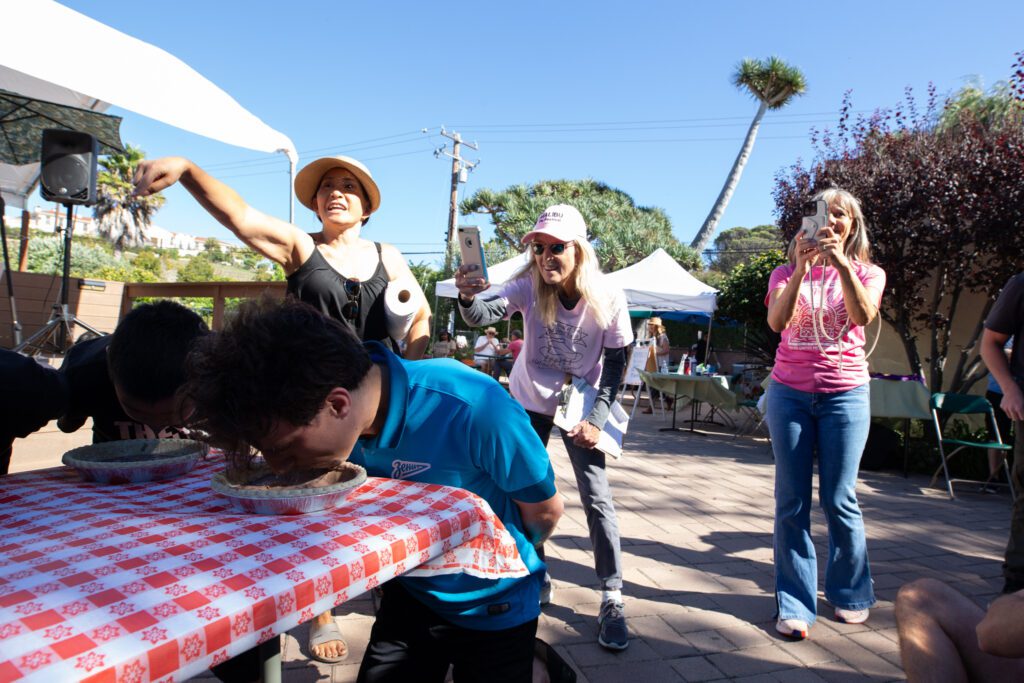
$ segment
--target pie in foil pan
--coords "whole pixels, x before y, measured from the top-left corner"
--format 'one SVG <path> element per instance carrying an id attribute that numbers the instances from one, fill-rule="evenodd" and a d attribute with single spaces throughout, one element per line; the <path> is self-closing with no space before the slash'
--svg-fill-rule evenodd
<path id="1" fill-rule="evenodd" d="M 292 473 L 282 476 L 275 475 L 265 463 L 259 461 L 244 471 L 233 470 L 216 474 L 211 478 L 211 485 L 214 491 L 228 498 L 236 509 L 249 513 L 271 515 L 298 515 L 330 509 L 341 505 L 353 491 L 366 481 L 367 476 L 364 468 L 353 463 L 344 462 L 332 469 Z"/>
<path id="2" fill-rule="evenodd" d="M 191 470 L 207 452 L 207 445 L 198 441 L 187 439 L 133 439 L 103 442 L 71 449 L 63 455 L 62 462 L 78 471 L 85 481 L 107 484 L 141 483 L 168 479 L 183 475 Z"/>

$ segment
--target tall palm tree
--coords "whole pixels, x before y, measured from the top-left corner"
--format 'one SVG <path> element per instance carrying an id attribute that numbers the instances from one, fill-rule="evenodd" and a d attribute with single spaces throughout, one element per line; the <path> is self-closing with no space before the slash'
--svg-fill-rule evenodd
<path id="1" fill-rule="evenodd" d="M 803 94 L 807 87 L 802 71 L 773 56 L 766 60 L 744 59 L 738 66 L 732 80 L 736 87 L 747 92 L 759 102 L 759 108 L 748 130 L 745 140 L 722 189 L 708 216 L 690 246 L 699 253 L 703 251 L 711 239 L 738 183 L 743 170 L 749 158 L 761 121 L 767 110 L 783 109 L 795 96 Z"/>
<path id="2" fill-rule="evenodd" d="M 146 232 L 156 211 L 163 205 L 165 198 L 160 194 L 144 197 L 133 196 L 133 177 L 136 167 L 145 157 L 144 151 L 129 144 L 123 153 L 109 155 L 98 162 L 102 169 L 97 176 L 97 202 L 94 206 L 93 213 L 100 233 L 114 242 L 114 255 L 120 257 L 126 247 L 142 246 L 145 242 Z"/>

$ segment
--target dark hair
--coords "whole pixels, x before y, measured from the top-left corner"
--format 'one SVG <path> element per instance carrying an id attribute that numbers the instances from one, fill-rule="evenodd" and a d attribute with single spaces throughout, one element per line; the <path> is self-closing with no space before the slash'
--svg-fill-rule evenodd
<path id="1" fill-rule="evenodd" d="M 519 339 L 523 338 L 523 333 L 520 329 L 516 328 L 511 330 L 510 335 L 511 336 Z"/>
<path id="2" fill-rule="evenodd" d="M 108 366 L 112 381 L 124 392 L 134 398 L 147 401 L 155 401 L 172 397 L 184 383 L 186 357 L 196 341 L 208 335 L 209 328 L 199 315 L 178 303 L 166 299 L 137 306 L 122 319 L 113 333 L 108 349 Z"/>
<path id="3" fill-rule="evenodd" d="M 283 301 L 264 297 L 243 303 L 222 331 L 198 344 L 189 358 L 185 396 L 194 402 L 196 419 L 209 434 L 212 443 L 237 456 L 249 455 L 281 420 L 301 427 L 310 424 L 321 409 L 328 394 L 336 387 L 356 389 L 367 375 L 372 365 L 369 354 L 357 336 L 343 323 L 326 317 L 310 306 L 290 297 Z"/>

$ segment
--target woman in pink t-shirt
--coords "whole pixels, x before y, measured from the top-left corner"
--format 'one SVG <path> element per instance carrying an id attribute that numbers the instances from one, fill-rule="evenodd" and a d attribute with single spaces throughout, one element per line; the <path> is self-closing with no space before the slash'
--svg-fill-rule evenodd
<path id="1" fill-rule="evenodd" d="M 602 605 L 599 612 L 599 644 L 610 650 L 624 650 L 629 642 L 621 591 L 623 581 L 619 531 L 611 491 L 605 469 L 605 454 L 594 447 L 615 398 L 626 361 L 626 349 L 634 340 L 623 290 L 611 287 L 602 274 L 581 213 L 570 205 L 554 205 L 545 210 L 522 240 L 530 248 L 531 260 L 507 282 L 479 297 L 491 285 L 470 266 L 461 266 L 456 275 L 461 315 L 471 325 L 488 324 L 520 312 L 523 316 L 525 342 L 510 375 L 510 392 L 524 406 L 541 441 L 547 445 L 561 390 L 568 377 L 583 378 L 598 390 L 591 412 L 570 430 L 559 430 L 575 474 L 594 550 L 595 568 L 602 587 Z M 541 605 L 550 601 L 550 579 L 545 575 L 541 593 Z"/>
<path id="2" fill-rule="evenodd" d="M 877 316 L 886 273 L 870 262 L 865 220 L 858 200 L 845 190 L 829 189 L 814 197 L 827 202 L 829 221 L 812 240 L 798 233 L 789 245 L 789 264 L 778 267 L 771 275 L 766 300 L 768 325 L 782 336 L 767 393 L 766 421 L 769 427 L 776 464 L 774 545 L 778 632 L 797 639 L 805 638 L 816 618 L 817 566 L 810 528 L 813 462 L 817 453 L 819 473 L 819 497 L 828 526 L 830 551 L 826 566 L 825 595 L 839 622 L 864 623 L 874 600 L 863 522 L 855 491 L 860 460 L 870 426 L 869 378 L 864 348 L 866 326 Z"/>

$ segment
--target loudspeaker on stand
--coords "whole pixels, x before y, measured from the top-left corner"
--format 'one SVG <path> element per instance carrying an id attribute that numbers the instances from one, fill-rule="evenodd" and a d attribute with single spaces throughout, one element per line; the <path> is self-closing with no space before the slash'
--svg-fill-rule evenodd
<path id="1" fill-rule="evenodd" d="M 76 131 L 57 129 L 43 130 L 41 156 L 40 194 L 44 199 L 65 204 L 89 205 L 96 202 L 98 142 L 92 135 Z"/>

